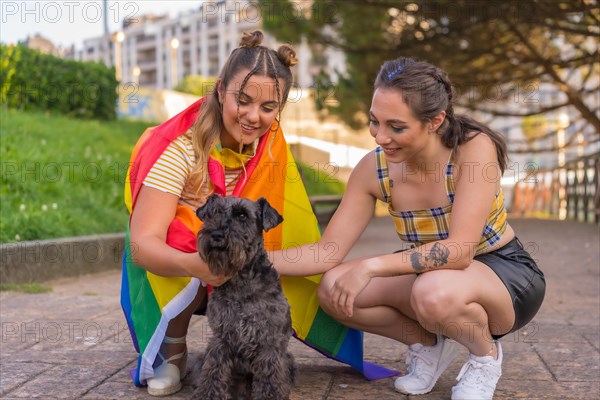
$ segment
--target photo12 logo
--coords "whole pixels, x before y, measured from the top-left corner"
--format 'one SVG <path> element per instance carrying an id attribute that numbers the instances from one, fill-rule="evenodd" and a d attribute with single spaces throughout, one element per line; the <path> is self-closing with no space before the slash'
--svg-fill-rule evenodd
<path id="1" fill-rule="evenodd" d="M 2 1 L 0 7 L 2 18 L 2 23 L 12 22 L 29 23 L 73 23 L 79 21 L 83 21 L 89 23 L 97 23 L 103 20 L 105 15 L 105 11 L 101 1 Z M 119 23 L 124 19 L 136 22 L 135 16 L 139 14 L 139 6 L 136 2 L 126 1 L 110 1 L 106 12 L 110 22 Z"/>

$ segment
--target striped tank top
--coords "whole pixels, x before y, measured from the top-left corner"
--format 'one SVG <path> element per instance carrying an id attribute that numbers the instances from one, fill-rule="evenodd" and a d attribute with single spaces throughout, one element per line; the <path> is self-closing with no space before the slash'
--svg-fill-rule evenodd
<path id="1" fill-rule="evenodd" d="M 392 204 L 389 175 L 386 159 L 380 146 L 375 151 L 378 180 L 384 200 L 388 205 L 388 210 L 395 224 L 397 233 L 401 240 L 411 243 L 417 246 L 439 240 L 448 239 L 451 214 L 455 191 L 453 176 L 454 162 L 454 152 L 452 152 L 445 169 L 445 185 L 449 202 L 447 206 L 413 211 L 394 211 Z M 502 188 L 500 188 L 496 194 L 479 243 L 476 249 L 476 254 L 484 253 L 486 249 L 498 242 L 505 231 L 507 226 L 507 214 L 504 204 Z"/>
<path id="2" fill-rule="evenodd" d="M 204 203 L 197 192 L 197 182 L 192 179 L 191 174 L 196 167 L 197 159 L 192 142 L 192 131 L 188 130 L 175 139 L 166 149 L 149 171 L 143 183 L 146 186 L 154 188 L 164 192 L 173 194 L 179 197 L 178 204 L 190 207 L 195 210 Z M 245 172 L 239 160 L 234 167 L 224 167 L 224 181 L 227 196 L 231 196 L 238 181 Z M 213 191 L 211 182 L 205 182 L 203 193 Z M 256 151 L 257 140 L 249 149 L 253 155 Z M 218 151 L 222 150 L 219 143 L 217 143 Z M 232 150 L 231 154 L 236 155 Z"/>

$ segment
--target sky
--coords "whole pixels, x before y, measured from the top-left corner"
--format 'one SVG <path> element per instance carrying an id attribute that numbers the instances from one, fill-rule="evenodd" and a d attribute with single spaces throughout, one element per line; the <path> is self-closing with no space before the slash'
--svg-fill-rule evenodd
<path id="1" fill-rule="evenodd" d="M 81 48 L 83 40 L 102 35 L 104 26 L 103 17 L 103 0 L 0 0 L 0 41 L 4 43 L 15 43 L 23 40 L 38 33 L 50 40 L 57 46 L 68 47 L 74 44 L 76 48 Z M 176 15 L 199 7 L 203 1 L 193 0 L 121 0 L 117 1 L 108 1 L 108 24 L 110 33 L 119 30 L 124 19 L 150 13 Z"/>

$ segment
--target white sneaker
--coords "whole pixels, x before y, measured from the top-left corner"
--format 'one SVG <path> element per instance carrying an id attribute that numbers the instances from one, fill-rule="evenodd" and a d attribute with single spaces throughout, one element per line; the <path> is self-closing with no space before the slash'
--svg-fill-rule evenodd
<path id="1" fill-rule="evenodd" d="M 500 343 L 496 341 L 498 356 L 496 360 L 490 356 L 475 356 L 470 354 L 467 362 L 462 368 L 457 378 L 459 383 L 452 388 L 452 400 L 492 400 L 496 385 L 501 375 L 501 367 L 503 355 Z"/>
<path id="2" fill-rule="evenodd" d="M 187 349 L 183 352 L 175 355 L 169 358 L 165 358 L 160 351 L 157 355 L 162 359 L 162 363 L 154 371 L 154 377 L 147 379 L 148 393 L 152 396 L 167 396 L 178 392 L 182 387 L 181 381 L 186 371 L 187 355 Z M 171 344 L 186 344 L 186 337 L 177 338 L 173 338 L 165 336 L 162 343 Z M 177 359 L 182 359 L 180 367 L 170 363 L 172 361 L 179 360 Z"/>
<path id="3" fill-rule="evenodd" d="M 395 380 L 395 389 L 401 393 L 417 395 L 427 393 L 431 391 L 440 376 L 447 368 L 457 354 L 459 348 L 459 344 L 438 334 L 436 346 L 424 346 L 420 344 L 414 344 L 409 347 L 406 362 L 408 369 L 407 375 L 400 377 Z"/>

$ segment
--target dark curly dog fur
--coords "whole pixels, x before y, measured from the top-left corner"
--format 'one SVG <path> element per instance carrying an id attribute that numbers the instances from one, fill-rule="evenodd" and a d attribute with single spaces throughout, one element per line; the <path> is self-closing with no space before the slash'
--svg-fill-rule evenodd
<path id="1" fill-rule="evenodd" d="M 207 306 L 207 316 L 213 335 L 209 341 L 200 374 L 200 382 L 192 398 L 209 400 L 240 399 L 248 395 L 252 399 L 288 399 L 295 376 L 295 369 L 293 357 L 287 348 L 292 332 L 289 305 L 281 289 L 278 274 L 272 265 L 264 248 L 262 231 L 267 231 L 281 223 L 283 219 L 275 209 L 263 198 L 255 202 L 249 199 L 211 195 L 204 206 L 197 210 L 197 216 L 205 223 L 198 236 L 198 249 L 200 256 L 208 265 L 212 274 L 234 276 L 222 286 L 214 288 Z"/>

